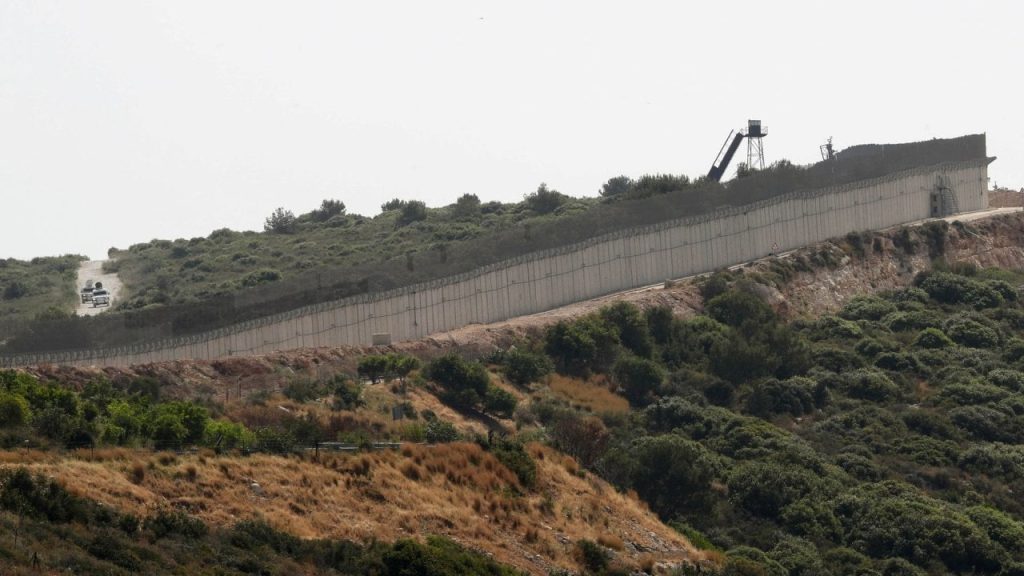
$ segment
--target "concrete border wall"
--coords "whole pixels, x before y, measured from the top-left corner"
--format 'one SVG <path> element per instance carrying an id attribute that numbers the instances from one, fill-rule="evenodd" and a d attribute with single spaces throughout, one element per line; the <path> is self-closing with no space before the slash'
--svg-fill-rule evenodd
<path id="1" fill-rule="evenodd" d="M 184 359 L 205 359 L 265 353 L 295 348 L 371 344 L 373 333 L 390 333 L 392 342 L 413 339 L 475 323 L 490 323 L 537 312 L 631 288 L 706 272 L 857 231 L 885 228 L 930 217 L 930 196 L 940 176 L 956 197 L 960 212 L 987 209 L 987 170 L 988 158 L 913 169 L 879 178 L 817 190 L 783 195 L 764 202 L 724 209 L 712 213 L 613 233 L 569 246 L 530 254 L 456 276 L 395 290 L 318 304 L 196 335 L 114 348 L 0 357 L 0 365 L 12 367 L 49 363 L 85 366 L 119 366 Z"/>

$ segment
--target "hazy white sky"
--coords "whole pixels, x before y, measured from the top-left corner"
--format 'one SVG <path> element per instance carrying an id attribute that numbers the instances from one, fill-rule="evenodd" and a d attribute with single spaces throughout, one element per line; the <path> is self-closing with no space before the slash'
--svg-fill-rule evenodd
<path id="1" fill-rule="evenodd" d="M 571 195 L 593 195 L 609 176 L 661 172 L 705 174 L 728 131 L 759 117 L 767 127 L 766 160 L 814 161 L 828 135 L 840 148 L 859 143 L 909 141 L 987 131 L 993 182 L 1024 187 L 1024 120 L 1021 113 L 1024 4 L 1018 1 L 666 2 L 442 2 L 71 1 L 0 1 L 0 258 L 76 253 L 102 258 L 110 246 L 124 247 L 143 240 L 206 235 L 215 228 L 261 229 L 264 218 L 278 206 L 305 213 L 325 198 L 342 199 L 351 211 L 373 216 L 390 197 L 416 198 L 438 207 L 469 191 L 486 200 L 517 201 L 541 182 Z"/>

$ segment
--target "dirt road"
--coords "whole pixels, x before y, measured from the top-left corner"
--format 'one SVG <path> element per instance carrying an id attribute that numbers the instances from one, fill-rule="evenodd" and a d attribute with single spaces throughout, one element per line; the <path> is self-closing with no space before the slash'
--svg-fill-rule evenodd
<path id="1" fill-rule="evenodd" d="M 122 289 L 122 284 L 116 274 L 103 273 L 102 266 L 105 261 L 86 261 L 81 264 L 77 276 L 77 289 L 80 290 L 88 281 L 101 282 L 103 286 L 111 295 L 111 305 L 107 307 L 100 307 L 94 308 L 91 303 L 82 303 L 80 299 L 75 313 L 80 316 L 91 316 L 112 309 L 120 297 Z"/>

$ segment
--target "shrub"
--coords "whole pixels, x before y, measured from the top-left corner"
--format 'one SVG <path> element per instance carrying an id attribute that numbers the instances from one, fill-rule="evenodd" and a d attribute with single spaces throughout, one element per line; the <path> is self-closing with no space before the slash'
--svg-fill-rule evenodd
<path id="1" fill-rule="evenodd" d="M 464 548 L 457 543 L 447 538 L 438 536 L 427 536 L 425 544 L 409 539 L 398 540 L 381 555 L 382 566 L 365 565 L 356 570 L 345 570 L 344 573 L 380 573 L 392 575 L 408 575 L 439 576 L 451 574 L 470 576 L 516 576 L 514 571 L 479 553 Z"/>
<path id="2" fill-rule="evenodd" d="M 629 355 L 621 358 L 617 361 L 612 371 L 615 381 L 621 386 L 627 399 L 635 406 L 644 406 L 652 400 L 654 393 L 658 390 L 665 378 L 665 374 L 657 364 L 649 360 Z"/>
<path id="3" fill-rule="evenodd" d="M 31 418 L 31 412 L 27 401 L 22 396 L 0 391 L 0 428 L 13 428 L 23 426 L 28 424 Z"/>
<path id="4" fill-rule="evenodd" d="M 746 412 L 764 418 L 768 418 L 778 414 L 788 414 L 794 416 L 800 416 L 812 412 L 815 408 L 814 394 L 816 383 L 808 378 L 800 377 L 795 377 L 782 381 L 773 378 L 753 384 L 751 391 L 746 400 Z"/>
<path id="5" fill-rule="evenodd" d="M 985 378 L 992 384 L 1014 392 L 1024 392 L 1024 373 L 1016 370 L 1004 369 L 998 369 L 990 371 Z"/>
<path id="6" fill-rule="evenodd" d="M 842 380 L 845 393 L 852 397 L 879 402 L 900 397 L 900 388 L 882 372 L 870 369 L 858 369 L 843 375 Z"/>
<path id="7" fill-rule="evenodd" d="M 925 328 L 915 339 L 914 346 L 925 348 L 934 349 L 948 347 L 954 345 L 953 341 L 940 330 L 936 328 Z"/>
<path id="8" fill-rule="evenodd" d="M 427 208 L 424 202 L 417 200 L 411 200 L 403 204 L 400 209 L 400 213 L 396 223 L 397 227 L 406 226 L 415 222 L 426 220 L 427 216 Z"/>
<path id="9" fill-rule="evenodd" d="M 518 403 L 516 396 L 497 386 L 490 384 L 487 388 L 483 403 L 485 410 L 501 418 L 511 418 L 511 417 Z"/>
<path id="10" fill-rule="evenodd" d="M 449 353 L 434 360 L 427 367 L 425 373 L 426 377 L 438 383 L 444 388 L 446 400 L 453 404 L 462 408 L 473 408 L 480 404 L 486 396 L 490 380 L 489 376 L 483 365 L 478 362 L 470 362 L 453 353 Z"/>
<path id="11" fill-rule="evenodd" d="M 333 410 L 353 410 L 364 404 L 361 398 L 362 390 L 362 386 L 343 377 L 335 379 L 334 394 L 332 404 Z"/>
<path id="12" fill-rule="evenodd" d="M 318 382 L 311 380 L 303 379 L 299 379 L 290 382 L 285 386 L 282 392 L 287 398 L 300 403 L 309 401 L 317 398 L 321 396 L 325 393 L 324 387 Z"/>
<path id="13" fill-rule="evenodd" d="M 683 513 L 694 514 L 706 510 L 712 501 L 711 483 L 721 470 L 721 466 L 716 456 L 699 443 L 674 435 L 664 435 L 653 437 L 643 437 L 633 444 L 634 463 L 630 472 L 630 484 L 661 518 L 674 518 Z"/>
<path id="14" fill-rule="evenodd" d="M 590 573 L 597 574 L 602 573 L 608 566 L 610 557 L 603 547 L 593 541 L 585 539 L 577 540 L 576 551 L 577 559 Z"/>
<path id="15" fill-rule="evenodd" d="M 14 300 L 23 297 L 29 293 L 28 284 L 15 280 L 9 283 L 5 288 L 3 292 L 3 300 Z"/>
<path id="16" fill-rule="evenodd" d="M 524 202 L 527 208 L 538 214 L 547 214 L 554 211 L 568 200 L 568 197 L 553 189 L 549 189 L 545 183 L 541 183 L 535 192 L 528 194 L 524 197 Z"/>
<path id="17" fill-rule="evenodd" d="M 319 208 L 312 211 L 311 216 L 314 221 L 321 222 L 326 222 L 335 216 L 344 215 L 346 211 L 346 206 L 342 201 L 329 199 L 324 199 Z"/>
<path id="18" fill-rule="evenodd" d="M 387 375 L 389 367 L 388 358 L 384 355 L 368 355 L 360 359 L 358 363 L 357 370 L 358 374 L 374 383 L 378 383 Z"/>
<path id="19" fill-rule="evenodd" d="M 445 443 L 454 442 L 459 439 L 459 435 L 454 425 L 448 421 L 435 418 L 429 419 L 425 427 L 424 434 L 425 441 L 432 444 L 437 443 Z"/>
<path id="20" fill-rule="evenodd" d="M 521 485 L 529 489 L 535 488 L 537 471 L 536 464 L 530 456 L 521 442 L 512 440 L 499 439 L 490 446 L 491 453 L 507 468 L 516 475 Z"/>
<path id="21" fill-rule="evenodd" d="M 453 208 L 452 213 L 455 218 L 462 219 L 469 219 L 479 217 L 481 208 L 481 201 L 476 195 L 467 193 L 458 198 Z"/>
<path id="22" fill-rule="evenodd" d="M 559 372 L 576 375 L 585 376 L 594 370 L 600 371 L 613 363 L 616 355 L 616 349 L 619 343 L 617 331 L 594 316 L 588 316 L 575 321 L 560 321 L 546 329 L 544 339 L 546 353 L 553 359 Z"/>
<path id="23" fill-rule="evenodd" d="M 253 287 L 281 280 L 282 276 L 278 271 L 270 269 L 262 269 L 247 274 L 241 281 L 241 285 L 245 287 Z"/>
<path id="24" fill-rule="evenodd" d="M 943 325 L 943 331 L 955 342 L 964 346 L 975 348 L 992 348 L 999 344 L 999 335 L 995 330 L 967 316 L 955 316 L 946 320 Z"/>
<path id="25" fill-rule="evenodd" d="M 575 458 L 585 467 L 589 468 L 604 454 L 610 440 L 610 433 L 601 419 L 591 416 L 582 416 L 574 412 L 567 412 L 559 417 L 549 426 L 548 433 L 553 445 L 563 452 Z"/>
<path id="26" fill-rule="evenodd" d="M 204 537 L 208 531 L 206 524 L 199 519 L 180 511 L 161 508 L 153 515 L 145 519 L 143 526 L 144 530 L 150 532 L 154 539 L 160 539 L 170 535 L 180 535 L 190 539 L 196 539 Z"/>
<path id="27" fill-rule="evenodd" d="M 517 348 L 513 348 L 505 353 L 503 360 L 505 376 L 516 385 L 522 386 L 538 381 L 551 372 L 555 367 L 546 355 L 531 352 Z"/>
<path id="28" fill-rule="evenodd" d="M 63 523 L 88 520 L 89 513 L 87 502 L 70 493 L 55 481 L 40 475 L 33 475 L 24 467 L 0 470 L 0 508 L 15 513 L 56 523 Z"/>
<path id="29" fill-rule="evenodd" d="M 646 309 L 644 313 L 645 318 L 651 338 L 659 345 L 664 345 L 668 343 L 672 335 L 672 327 L 674 316 L 671 308 L 663 305 L 661 306 L 656 306 Z"/>
<path id="30" fill-rule="evenodd" d="M 887 315 L 896 311 L 895 305 L 876 296 L 856 296 L 848 302 L 838 314 L 843 318 L 849 320 L 867 320 L 876 321 L 880 320 Z"/>
<path id="31" fill-rule="evenodd" d="M 627 302 L 617 302 L 601 309 L 599 313 L 600 318 L 617 329 L 620 343 L 639 357 L 649 358 L 654 350 L 646 319 L 635 305 Z"/>

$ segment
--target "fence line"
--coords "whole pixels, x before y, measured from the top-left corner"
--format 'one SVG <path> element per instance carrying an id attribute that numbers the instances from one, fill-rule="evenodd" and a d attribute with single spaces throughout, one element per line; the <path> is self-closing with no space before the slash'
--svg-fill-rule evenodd
<path id="1" fill-rule="evenodd" d="M 571 245 L 528 254 L 454 276 L 374 294 L 366 294 L 311 305 L 199 334 L 103 349 L 0 356 L 0 365 L 19 366 L 45 363 L 118 365 L 189 358 L 202 359 L 261 353 L 297 347 L 370 344 L 372 334 L 385 331 L 397 340 L 416 338 L 473 323 L 494 322 L 666 279 L 704 272 L 855 231 L 881 228 L 930 217 L 930 198 L 938 173 L 955 193 L 961 212 L 987 207 L 987 158 L 906 170 L 878 178 L 814 190 L 793 192 L 747 205 L 723 208 L 714 212 L 610 233 Z"/>

